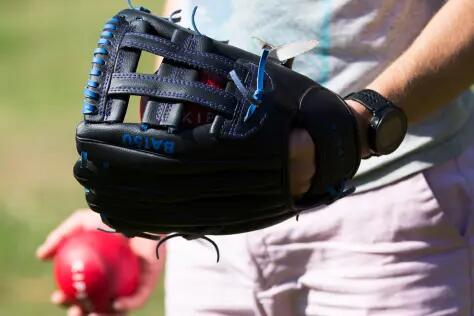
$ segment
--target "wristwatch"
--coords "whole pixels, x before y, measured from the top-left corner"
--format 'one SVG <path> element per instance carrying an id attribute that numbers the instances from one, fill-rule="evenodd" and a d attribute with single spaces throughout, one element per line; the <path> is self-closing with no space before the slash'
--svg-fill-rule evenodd
<path id="1" fill-rule="evenodd" d="M 386 155 L 391 153 L 396 150 L 403 140 L 407 130 L 407 118 L 403 110 L 395 105 L 377 92 L 369 89 L 365 89 L 358 92 L 352 93 L 345 97 L 346 100 L 353 100 L 358 102 L 364 106 L 372 115 L 368 129 L 368 143 L 371 155 L 376 156 Z"/>

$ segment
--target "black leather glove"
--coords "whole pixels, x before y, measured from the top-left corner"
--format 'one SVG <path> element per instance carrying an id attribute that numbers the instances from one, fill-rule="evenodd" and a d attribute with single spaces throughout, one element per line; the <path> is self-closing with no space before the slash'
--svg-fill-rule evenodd
<path id="1" fill-rule="evenodd" d="M 123 10 L 106 24 L 94 56 L 93 66 L 85 93 L 84 120 L 77 128 L 76 143 L 81 158 L 74 167 L 75 178 L 86 188 L 87 201 L 92 209 L 100 213 L 107 224 L 129 236 L 157 233 L 179 232 L 190 237 L 208 234 L 229 234 L 250 231 L 275 224 L 297 214 L 301 209 L 331 202 L 345 194 L 345 182 L 355 174 L 360 161 L 356 122 L 345 102 L 337 95 L 304 76 L 283 66 L 280 62 L 268 56 L 268 49 L 258 56 L 183 28 L 169 20 L 138 10 Z M 309 191 L 296 202 L 290 194 L 288 167 L 288 140 L 292 128 L 306 128 L 316 145 L 316 173 Z M 148 97 L 142 121 L 135 123 L 124 123 L 130 94 Z M 165 57 L 156 74 L 138 74 L 136 70 L 141 50 Z M 200 119 L 200 124 L 190 124 L 185 119 L 195 111 L 206 113 L 206 119 Z"/>

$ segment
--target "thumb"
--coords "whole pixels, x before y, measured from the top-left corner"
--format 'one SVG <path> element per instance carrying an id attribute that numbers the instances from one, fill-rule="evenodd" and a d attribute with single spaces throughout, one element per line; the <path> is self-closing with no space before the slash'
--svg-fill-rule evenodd
<path id="1" fill-rule="evenodd" d="M 70 217 L 48 235 L 45 241 L 37 248 L 36 253 L 36 257 L 42 260 L 46 260 L 52 258 L 55 254 L 62 242 L 70 236 L 79 231 L 83 229 L 82 224 L 79 220 L 76 212 L 74 215 Z"/>
<path id="2" fill-rule="evenodd" d="M 57 290 L 53 292 L 50 298 L 50 299 L 53 304 L 60 305 L 66 305 L 70 304 L 67 297 L 66 296 L 62 291 L 58 290 Z"/>
<path id="3" fill-rule="evenodd" d="M 119 311 L 127 311 L 136 309 L 142 307 L 146 302 L 152 292 L 152 289 L 147 287 L 140 287 L 137 291 L 133 296 L 119 298 L 114 302 L 113 306 L 114 310 Z"/>
<path id="4" fill-rule="evenodd" d="M 42 260 L 46 260 L 52 258 L 55 254 L 60 244 L 63 239 L 63 235 L 55 232 L 54 230 L 47 238 L 44 242 L 44 243 L 39 246 L 36 251 L 36 257 Z"/>

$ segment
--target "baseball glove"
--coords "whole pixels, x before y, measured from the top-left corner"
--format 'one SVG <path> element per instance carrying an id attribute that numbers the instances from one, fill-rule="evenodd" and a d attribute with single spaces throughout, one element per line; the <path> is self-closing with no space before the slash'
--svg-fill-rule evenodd
<path id="1" fill-rule="evenodd" d="M 144 10 L 127 9 L 120 12 L 106 23 L 94 54 L 93 65 L 85 91 L 84 120 L 77 128 L 76 141 L 80 158 L 74 168 L 74 176 L 86 189 L 86 198 L 90 207 L 101 214 L 105 223 L 128 236 L 154 236 L 154 234 L 176 232 L 190 238 L 198 236 L 241 233 L 273 225 L 297 214 L 302 209 L 332 202 L 349 192 L 345 187 L 346 181 L 354 175 L 360 162 L 360 157 L 356 121 L 347 105 L 339 96 L 304 76 L 284 66 L 264 48 L 261 57 L 179 26 L 171 19 L 157 17 Z M 303 197 L 294 201 L 289 188 L 289 135 L 293 128 L 307 129 L 317 148 L 315 153 L 317 170 L 310 189 Z M 123 123 L 131 94 L 146 97 L 141 123 Z M 163 57 L 163 61 L 156 73 L 136 73 L 142 50 Z"/>

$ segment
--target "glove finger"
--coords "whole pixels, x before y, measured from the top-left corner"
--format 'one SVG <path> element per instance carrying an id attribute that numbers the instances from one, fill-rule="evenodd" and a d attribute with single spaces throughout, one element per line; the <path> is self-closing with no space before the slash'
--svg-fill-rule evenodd
<path id="1" fill-rule="evenodd" d="M 296 213 L 286 212 L 275 212 L 267 217 L 259 219 L 248 219 L 239 221 L 234 223 L 224 222 L 216 223 L 213 225 L 206 225 L 174 226 L 175 223 L 161 222 L 161 218 L 157 222 L 157 219 L 140 222 L 136 218 L 130 219 L 130 213 L 119 220 L 115 215 L 101 214 L 107 220 L 107 224 L 117 230 L 123 232 L 133 232 L 131 233 L 147 232 L 159 234 L 176 232 L 193 235 L 215 235 L 236 234 L 264 228 L 275 224 L 296 215 Z M 159 223 L 163 223 L 161 227 Z"/>
<path id="2" fill-rule="evenodd" d="M 268 209 L 275 208 L 275 213 L 280 208 L 285 209 L 287 203 L 277 194 L 269 194 L 256 196 L 250 195 L 238 195 L 223 197 L 216 197 L 205 199 L 199 199 L 170 203 L 164 203 L 158 200 L 149 200 L 135 196 L 130 202 L 130 195 L 126 196 L 117 194 L 118 190 L 112 190 L 108 192 L 92 189 L 85 195 L 90 206 L 94 206 L 111 214 L 128 214 L 132 209 L 137 219 L 144 220 L 158 215 L 164 221 L 174 221 L 181 225 L 194 224 L 207 224 L 225 221 L 237 221 L 243 217 L 256 219 L 269 216 Z M 177 218 L 179 214 L 188 214 L 192 213 L 194 209 L 200 210 L 192 216 Z"/>
<path id="3" fill-rule="evenodd" d="M 75 175 L 78 181 L 86 188 L 92 188 L 106 192 L 115 190 L 120 195 L 126 195 L 153 202 L 166 202 L 170 203 L 184 201 L 194 200 L 198 198 L 215 197 L 226 197 L 236 195 L 276 194 L 281 192 L 281 188 L 278 184 L 281 176 L 277 173 L 267 171 L 255 172 L 241 172 L 237 175 L 229 173 L 220 173 L 208 174 L 205 179 L 206 185 L 203 185 L 203 177 L 199 175 L 190 175 L 186 176 L 182 175 L 173 176 L 163 175 L 158 177 L 138 172 L 116 169 L 111 167 L 106 170 L 93 170 L 89 168 L 82 168 L 77 164 L 75 170 Z M 229 181 L 229 177 L 234 177 L 233 181 Z"/>

